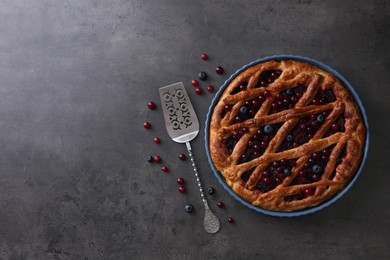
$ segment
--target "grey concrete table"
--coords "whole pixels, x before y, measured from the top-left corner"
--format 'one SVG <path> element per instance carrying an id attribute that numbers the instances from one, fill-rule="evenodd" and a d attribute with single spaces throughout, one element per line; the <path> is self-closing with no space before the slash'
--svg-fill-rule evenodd
<path id="1" fill-rule="evenodd" d="M 387 1 L 182 1 L 69 0 L 65 1 L 39 0 L 3 0 L 0 6 L 0 259 L 314 259 L 390 259 L 390 194 L 389 129 L 390 9 Z M 368 161 L 356 185 L 337 203 L 315 214 L 296 218 L 275 218 L 252 211 L 235 200 L 218 183 L 207 162 L 203 139 L 204 122 L 213 94 L 196 95 L 190 83 L 200 70 L 208 71 L 210 78 L 202 87 L 212 84 L 218 89 L 229 75 L 248 62 L 271 54 L 293 54 L 306 56 L 325 62 L 343 74 L 355 87 L 366 107 L 370 123 L 372 140 Z M 211 236 L 202 230 L 202 207 L 190 162 L 177 160 L 177 155 L 185 150 L 185 146 L 172 142 L 166 133 L 158 100 L 158 88 L 179 81 L 185 83 L 202 125 L 201 132 L 192 144 L 205 187 L 213 186 L 218 191 L 210 198 L 210 205 L 223 223 L 219 233 Z M 162 173 L 158 164 L 149 164 L 145 158 L 158 153 L 171 171 Z M 180 176 L 186 179 L 187 194 L 180 194 L 175 179 Z M 195 206 L 194 214 L 187 214 L 183 208 L 188 201 Z M 225 75 L 217 75 L 213 69 L 218 65 L 225 67 Z M 158 107 L 153 112 L 145 105 L 153 99 Z M 143 121 L 150 121 L 153 126 L 149 131 L 142 128 Z M 199 58 L 204 51 L 211 57 L 206 63 Z M 157 135 L 163 140 L 158 146 L 152 142 Z M 216 207 L 216 201 L 223 201 L 226 206 L 222 209 Z M 230 216 L 236 220 L 231 226 L 226 220 Z"/>

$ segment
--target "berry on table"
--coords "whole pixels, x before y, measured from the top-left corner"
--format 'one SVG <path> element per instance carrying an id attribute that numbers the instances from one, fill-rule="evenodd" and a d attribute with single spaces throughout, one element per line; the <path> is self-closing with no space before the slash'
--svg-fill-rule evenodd
<path id="1" fill-rule="evenodd" d="M 199 81 L 195 79 L 194 78 L 191 82 L 191 85 L 195 87 L 199 85 Z"/>
<path id="2" fill-rule="evenodd" d="M 181 160 L 185 160 L 186 159 L 186 155 L 182 153 L 180 154 L 179 155 L 179 159 Z"/>
<path id="3" fill-rule="evenodd" d="M 187 213 L 191 213 L 193 211 L 194 207 L 190 204 L 186 204 L 185 206 L 185 210 Z"/>
<path id="4" fill-rule="evenodd" d="M 221 66 L 217 66 L 216 68 L 216 72 L 217 74 L 221 74 L 225 71 L 224 70 Z"/>
<path id="5" fill-rule="evenodd" d="M 213 194 L 215 193 L 215 189 L 213 187 L 209 187 L 208 190 L 208 194 L 212 195 Z"/>
<path id="6" fill-rule="evenodd" d="M 198 77 L 199 79 L 203 81 L 207 79 L 208 76 L 207 73 L 202 71 L 203 72 L 199 72 Z"/>
<path id="7" fill-rule="evenodd" d="M 221 201 L 220 200 L 217 204 L 218 207 L 220 208 L 224 207 L 224 203 Z"/>
<path id="8" fill-rule="evenodd" d="M 208 55 L 205 53 L 204 52 L 201 56 L 202 60 L 208 60 Z"/>
<path id="9" fill-rule="evenodd" d="M 227 223 L 231 223 L 230 224 L 234 222 L 234 219 L 230 217 L 229 217 L 227 221 L 229 222 Z"/>
<path id="10" fill-rule="evenodd" d="M 157 156 L 153 156 L 155 157 L 153 158 L 155 162 L 160 163 L 161 161 L 161 157 L 159 155 L 155 155 Z"/>
<path id="11" fill-rule="evenodd" d="M 154 143 L 158 144 L 162 141 L 157 137 L 156 137 L 153 139 Z"/>
<path id="12" fill-rule="evenodd" d="M 185 186 L 180 186 L 178 190 L 180 193 L 185 193 L 186 189 Z"/>
<path id="13" fill-rule="evenodd" d="M 201 95 L 203 92 L 202 88 L 196 88 L 196 94 Z"/>
<path id="14" fill-rule="evenodd" d="M 214 90 L 214 86 L 210 85 L 207 87 L 207 89 L 209 92 L 213 92 Z"/>
<path id="15" fill-rule="evenodd" d="M 143 123 L 143 127 L 146 129 L 150 129 L 151 127 L 151 123 L 146 121 L 146 122 Z"/>
<path id="16" fill-rule="evenodd" d="M 148 108 L 153 110 L 154 109 L 156 108 L 156 104 L 152 101 L 151 100 L 148 104 Z"/>
<path id="17" fill-rule="evenodd" d="M 162 166 L 161 169 L 163 172 L 168 172 L 168 167 L 166 166 Z"/>
<path id="18" fill-rule="evenodd" d="M 184 178 L 180 177 L 178 179 L 177 177 L 177 182 L 179 185 L 183 185 L 185 181 Z"/>

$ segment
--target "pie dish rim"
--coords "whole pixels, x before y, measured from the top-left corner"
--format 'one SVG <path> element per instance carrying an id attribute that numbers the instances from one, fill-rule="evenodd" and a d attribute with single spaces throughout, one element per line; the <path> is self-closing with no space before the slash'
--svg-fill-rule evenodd
<path id="1" fill-rule="evenodd" d="M 324 63 L 314 59 L 302 56 L 287 54 L 283 54 L 279 55 L 275 55 L 269 56 L 255 60 L 245 65 L 229 76 L 216 93 L 209 107 L 205 123 L 205 136 L 204 138 L 207 158 L 213 172 L 216 177 L 225 190 L 237 200 L 241 203 L 253 210 L 268 215 L 280 217 L 293 217 L 305 215 L 316 212 L 332 204 L 343 196 L 354 184 L 362 172 L 367 156 L 369 148 L 369 128 L 368 121 L 365 109 L 354 87 L 337 71 Z M 210 122 L 214 108 L 223 92 L 230 83 L 238 74 L 255 65 L 266 62 L 272 60 L 295 60 L 316 66 L 323 70 L 332 74 L 339 79 L 344 86 L 351 94 L 360 110 L 366 129 L 366 134 L 363 155 L 358 169 L 352 178 L 343 189 L 328 200 L 323 202 L 318 205 L 300 210 L 287 212 L 283 211 L 274 211 L 261 208 L 253 205 L 236 194 L 229 185 L 225 182 L 224 178 L 215 167 L 210 155 L 209 142 L 209 129 Z"/>

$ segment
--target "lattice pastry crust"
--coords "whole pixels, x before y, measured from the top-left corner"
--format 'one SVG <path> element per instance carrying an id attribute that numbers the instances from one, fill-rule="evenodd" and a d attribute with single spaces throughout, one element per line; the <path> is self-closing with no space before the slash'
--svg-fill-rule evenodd
<path id="1" fill-rule="evenodd" d="M 315 206 L 327 200 L 340 191 L 351 179 L 359 167 L 364 149 L 366 132 L 360 110 L 349 92 L 335 76 L 315 66 L 295 60 L 284 60 L 280 61 L 269 61 L 252 66 L 237 75 L 224 90 L 215 106 L 210 120 L 209 141 L 209 148 L 212 160 L 215 166 L 235 193 L 254 205 L 268 210 L 281 211 L 293 211 Z"/>

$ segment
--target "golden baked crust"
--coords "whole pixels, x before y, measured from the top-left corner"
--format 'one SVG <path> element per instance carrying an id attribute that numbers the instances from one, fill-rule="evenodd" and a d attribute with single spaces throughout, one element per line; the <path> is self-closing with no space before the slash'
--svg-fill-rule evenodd
<path id="1" fill-rule="evenodd" d="M 215 106 L 210 120 L 209 133 L 209 150 L 214 165 L 234 192 L 253 205 L 269 210 L 278 211 L 293 211 L 315 206 L 327 200 L 340 191 L 351 179 L 359 167 L 364 149 L 366 133 L 360 110 L 351 94 L 335 76 L 315 66 L 295 60 L 271 60 L 248 68 L 236 76 L 226 87 Z"/>

